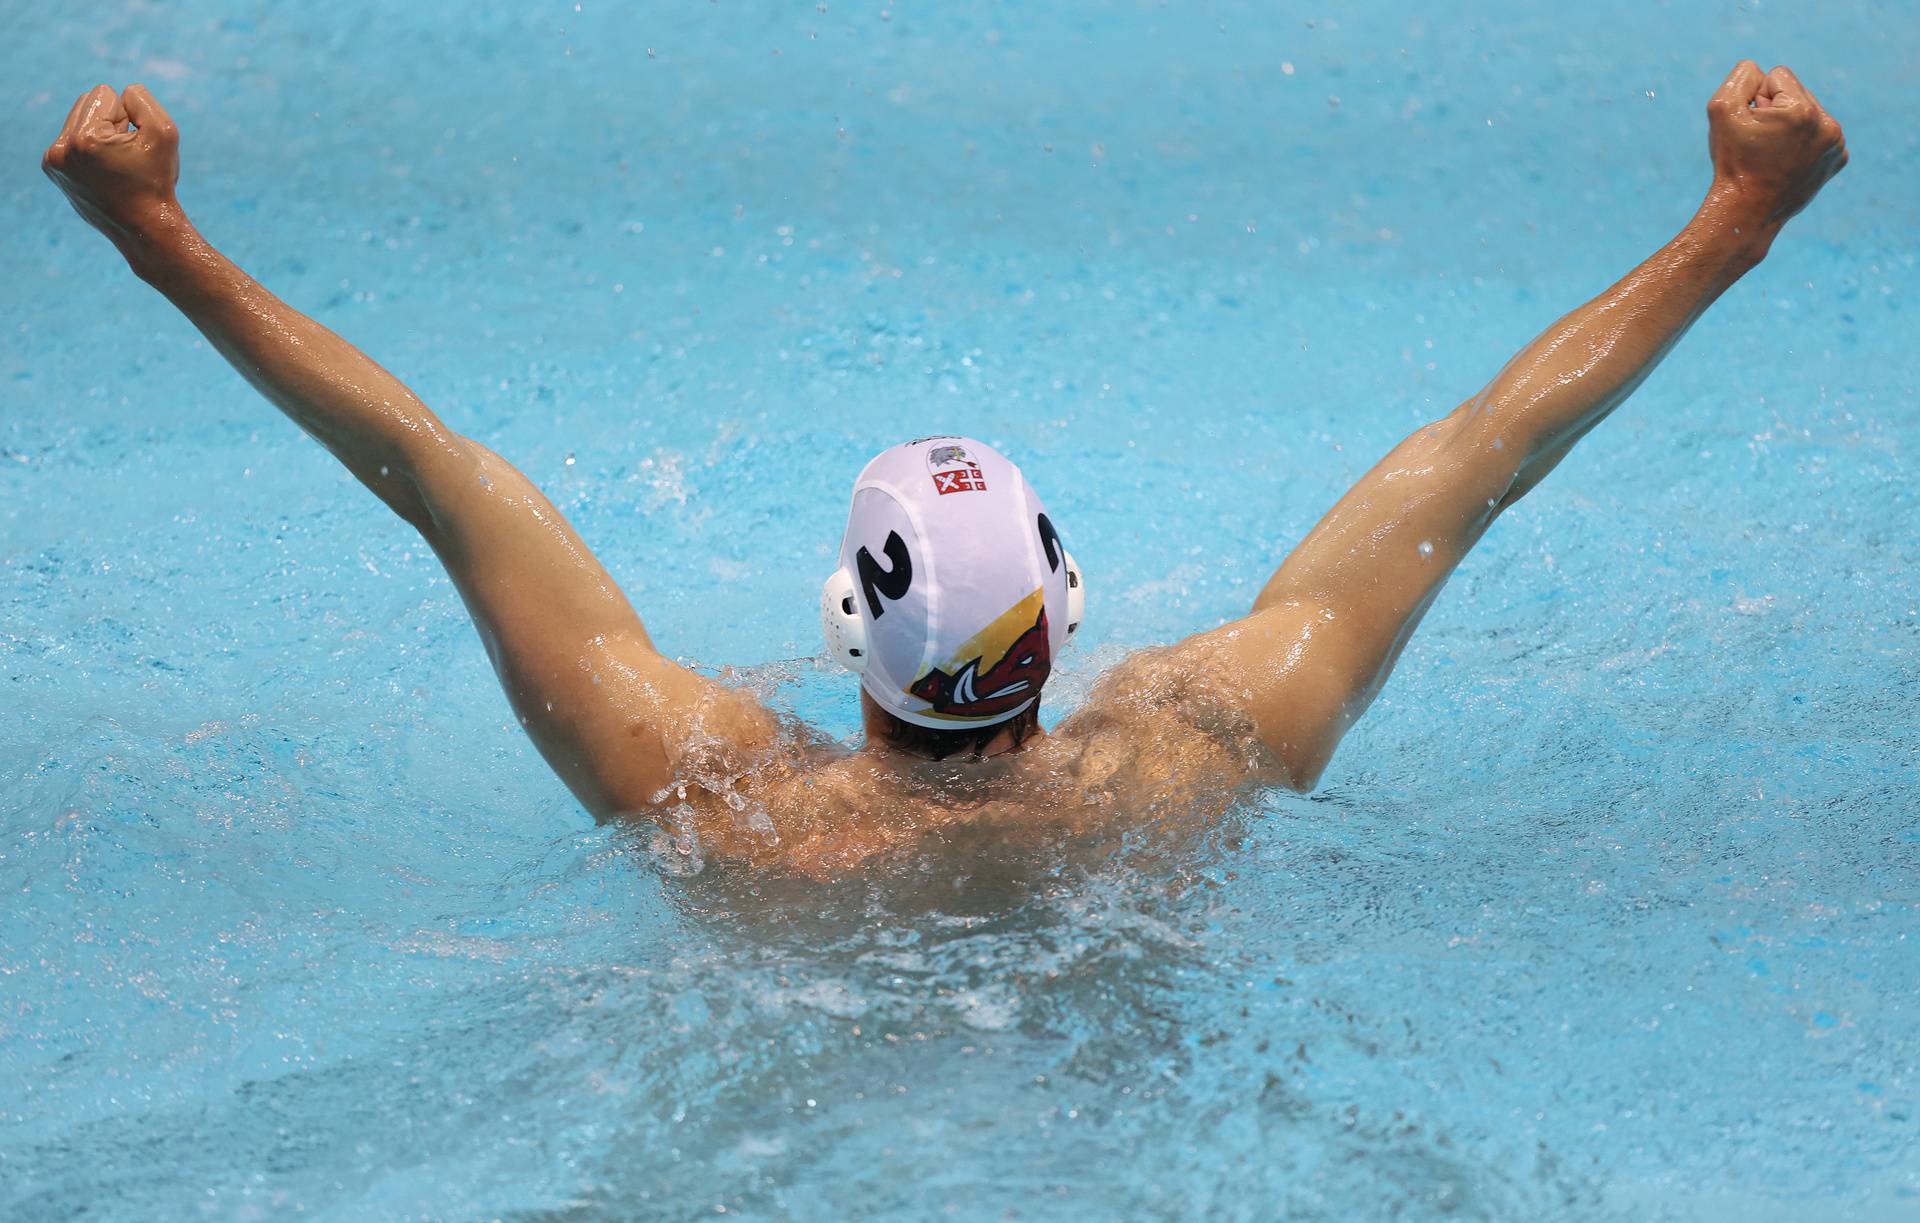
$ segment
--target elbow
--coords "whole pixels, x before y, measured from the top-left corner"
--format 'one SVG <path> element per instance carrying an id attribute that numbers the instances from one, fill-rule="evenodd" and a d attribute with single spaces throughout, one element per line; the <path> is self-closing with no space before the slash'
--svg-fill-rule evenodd
<path id="1" fill-rule="evenodd" d="M 1486 462 L 1497 460 L 1517 466 L 1525 446 L 1516 444 L 1520 430 L 1515 426 L 1514 413 L 1506 405 L 1483 394 L 1461 405 L 1435 424 L 1441 433 L 1443 445 L 1456 456 Z"/>
<path id="2" fill-rule="evenodd" d="M 452 431 L 436 431 L 436 436 L 414 439 L 394 448 L 393 453 L 372 472 L 361 477 L 393 512 L 433 544 L 441 531 L 440 516 L 436 512 L 436 505 L 444 502 L 454 487 L 484 478 L 480 449 Z"/>
<path id="3" fill-rule="evenodd" d="M 426 500 L 426 489 L 420 477 L 420 465 L 402 453 L 392 453 L 372 469 L 357 473 L 363 484 L 406 524 L 424 536 L 429 536 L 434 518 Z"/>
<path id="4" fill-rule="evenodd" d="M 407 468 L 389 463 L 381 463 L 372 470 L 355 472 L 360 481 L 384 503 L 394 514 L 430 540 L 431 515 L 418 482 Z"/>
<path id="5" fill-rule="evenodd" d="M 1545 451 L 1551 449 L 1549 442 L 1513 419 L 1513 413 L 1478 396 L 1435 424 L 1440 444 L 1450 461 L 1488 500 L 1491 519 L 1509 506 L 1531 486 L 1523 477 Z"/>
<path id="6" fill-rule="evenodd" d="M 416 488 L 410 487 L 394 495 L 382 495 L 394 513 L 416 531 L 427 542 L 432 543 L 436 536 L 434 519 L 425 501 Z"/>

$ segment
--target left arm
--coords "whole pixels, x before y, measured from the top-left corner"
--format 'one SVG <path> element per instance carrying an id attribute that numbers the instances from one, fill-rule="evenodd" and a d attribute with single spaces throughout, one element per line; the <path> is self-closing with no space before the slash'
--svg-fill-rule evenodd
<path id="1" fill-rule="evenodd" d="M 248 381 L 419 533 L 443 564 L 464 600 L 517 718 L 551 767 L 595 816 L 650 811 L 689 751 L 758 747 L 773 738 L 773 717 L 750 696 L 720 686 L 660 654 L 618 584 L 562 515 L 521 472 L 488 448 L 452 429 L 402 382 L 353 345 L 278 298 L 223 255 L 190 223 L 176 196 L 178 136 L 171 118 L 142 85 L 119 94 L 103 85 L 80 97 L 42 164 L 81 216 L 115 243 L 134 272 L 169 300 Z"/>

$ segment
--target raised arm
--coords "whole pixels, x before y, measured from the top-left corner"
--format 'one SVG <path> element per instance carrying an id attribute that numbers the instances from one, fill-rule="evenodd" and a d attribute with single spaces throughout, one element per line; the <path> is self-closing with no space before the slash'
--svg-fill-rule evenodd
<path id="1" fill-rule="evenodd" d="M 521 473 L 485 447 L 452 431 L 400 381 L 336 334 L 282 302 L 213 248 L 189 222 L 174 193 L 178 169 L 176 126 L 148 91 L 136 84 L 120 96 L 104 85 L 79 98 L 42 164 L 81 215 L 116 244 L 136 274 L 168 298 L 250 382 L 424 537 L 445 565 L 470 611 L 515 712 L 548 762 L 596 816 L 639 810 L 672 778 L 683 746 L 695 740 L 755 740 L 771 735 L 771 720 L 757 705 L 659 656 L 627 599 L 564 518 Z"/>
<path id="2" fill-rule="evenodd" d="M 1451 572 L 1501 512 L 1536 485 L 1574 444 L 1631 394 L 1707 307 L 1766 254 L 1779 229 L 1846 163 L 1842 130 L 1786 67 L 1764 75 L 1752 61 L 1740 63 L 1708 105 L 1714 177 L 1706 201 L 1675 238 L 1600 296 L 1556 322 L 1517 355 L 1479 395 L 1408 437 L 1345 494 L 1274 574 L 1248 616 L 1193 643 L 1245 697 L 1246 709 L 1298 788 L 1312 786 L 1345 731 L 1375 697 L 1413 630 Z"/>

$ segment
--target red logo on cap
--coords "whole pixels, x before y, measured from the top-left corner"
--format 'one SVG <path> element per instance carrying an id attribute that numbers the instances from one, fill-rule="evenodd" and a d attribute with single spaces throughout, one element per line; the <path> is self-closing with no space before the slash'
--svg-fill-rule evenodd
<path id="1" fill-rule="evenodd" d="M 976 466 L 950 470 L 932 472 L 933 483 L 938 494 L 943 495 L 962 492 L 979 491 L 986 491 L 987 487 L 982 470 Z"/>
<path id="2" fill-rule="evenodd" d="M 1039 590 L 1029 599 L 1040 604 L 1036 621 L 1009 644 L 1003 654 L 990 664 L 980 655 L 969 660 L 954 673 L 935 667 L 909 687 L 907 692 L 928 702 L 935 713 L 957 718 L 984 718 L 1000 716 L 1034 698 L 1050 674 L 1051 658 L 1047 616 Z M 1004 615 L 994 628 L 1002 627 L 1008 617 Z M 1008 613 L 1017 614 L 1027 600 Z"/>

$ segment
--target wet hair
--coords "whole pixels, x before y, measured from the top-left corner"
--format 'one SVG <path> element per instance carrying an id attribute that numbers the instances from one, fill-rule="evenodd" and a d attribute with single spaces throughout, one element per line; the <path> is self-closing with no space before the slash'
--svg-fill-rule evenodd
<path id="1" fill-rule="evenodd" d="M 938 761 L 954 757 L 978 757 L 991 742 L 1005 731 L 1011 730 L 1016 748 L 1039 729 L 1039 700 L 1035 699 L 1024 711 L 1012 718 L 977 729 L 961 730 L 945 730 L 930 728 L 907 722 L 875 707 L 875 726 L 879 735 L 891 748 Z"/>

